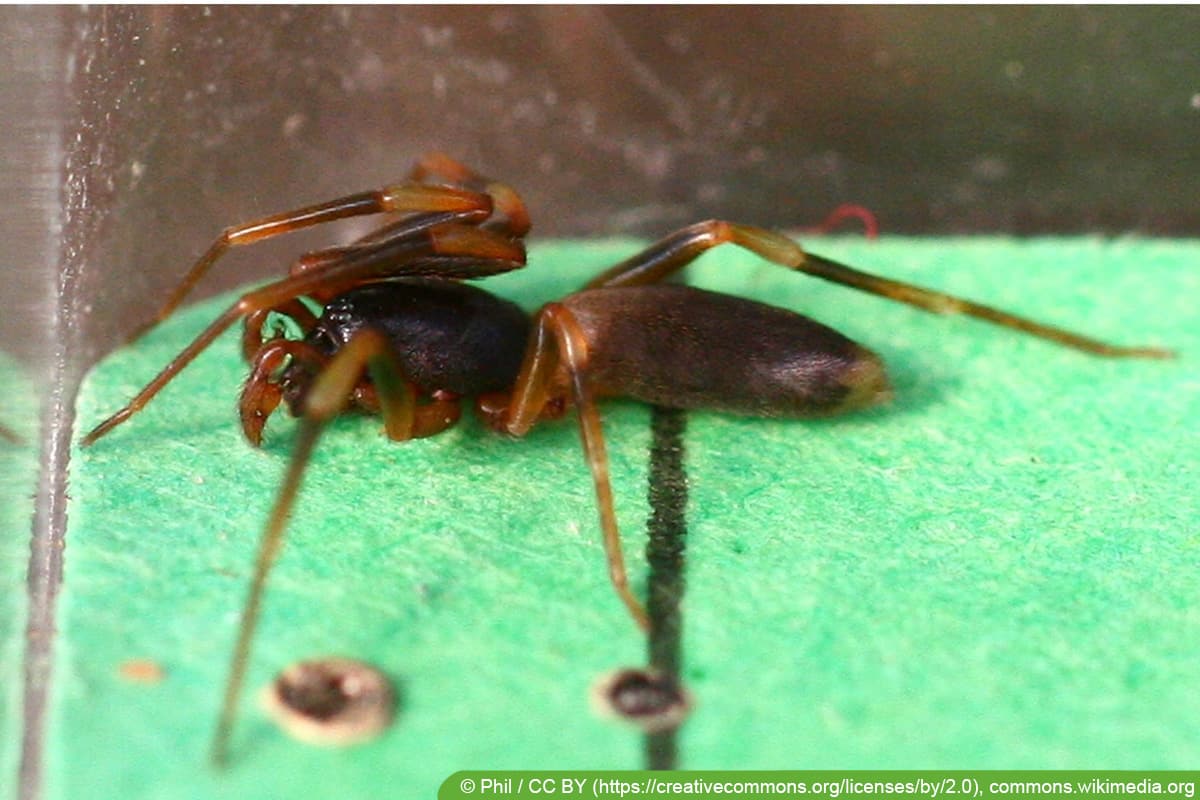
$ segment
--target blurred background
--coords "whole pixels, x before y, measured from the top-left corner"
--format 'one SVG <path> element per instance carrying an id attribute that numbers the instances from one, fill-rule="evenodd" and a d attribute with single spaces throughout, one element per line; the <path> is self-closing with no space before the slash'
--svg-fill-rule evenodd
<path id="1" fill-rule="evenodd" d="M 5 483 L 22 520 L 31 506 L 35 466 L 41 463 L 31 588 L 31 631 L 50 637 L 70 413 L 74 388 L 85 369 L 148 317 L 189 264 L 226 224 L 395 181 L 422 151 L 438 148 L 518 187 L 532 208 L 535 236 L 655 235 L 713 215 L 787 229 L 813 224 L 842 202 L 868 206 L 890 234 L 1128 234 L 1194 236 L 1200 222 L 1194 179 L 1200 170 L 1200 11 L 1191 7 L 402 7 L 134 7 L 0 8 L 0 168 L 6 195 L 0 258 L 0 374 L 8 390 L 0 421 L 33 457 L 7 463 L 30 474 Z M 314 231 L 231 255 L 197 296 L 279 272 L 294 254 L 337 237 L 338 231 Z M 29 527 L 19 523 L 6 580 L 19 596 Z M 42 674 L 35 664 L 25 679 L 33 715 Z"/>
<path id="2" fill-rule="evenodd" d="M 72 358 L 85 363 L 112 346 L 223 226 L 254 216 L 380 184 L 403 175 L 416 154 L 438 147 L 520 187 L 533 210 L 536 236 L 655 235 L 703 217 L 725 216 L 783 228 L 811 224 L 842 202 L 865 204 L 891 233 L 1127 233 L 1188 235 L 1200 224 L 1192 177 L 1200 172 L 1200 9 L 1182 7 L 913 8 L 902 7 L 170 8 L 6 9 L 6 57 L 20 62 L 4 73 L 4 159 L 16 207 L 6 214 L 5 291 L 45 298 L 50 275 L 69 283 L 50 294 L 71 304 Z M 302 245 L 294 241 L 238 258 L 218 274 L 209 290 L 273 273 Z M 44 336 L 6 313 L 4 348 L 27 354 Z"/>

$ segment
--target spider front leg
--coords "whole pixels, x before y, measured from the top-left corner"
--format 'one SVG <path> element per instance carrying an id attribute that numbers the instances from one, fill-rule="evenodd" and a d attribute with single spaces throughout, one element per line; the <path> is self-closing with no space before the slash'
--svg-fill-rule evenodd
<path id="1" fill-rule="evenodd" d="M 491 425 L 516 436 L 524 436 L 540 418 L 557 416 L 557 410 L 546 406 L 555 404 L 566 387 L 558 385 L 564 370 L 578 417 L 585 458 L 592 475 L 610 579 L 614 589 L 640 628 L 649 631 L 650 623 L 644 607 L 629 587 L 613 500 L 608 459 L 601 421 L 588 371 L 588 342 L 584 332 L 568 308 L 560 303 L 552 303 L 543 307 L 537 315 L 525 358 L 507 406 L 480 407 Z"/>
<path id="2" fill-rule="evenodd" d="M 278 308 L 301 296 L 330 296 L 370 282 L 401 276 L 435 276 L 458 279 L 486 277 L 524 267 L 526 252 L 522 243 L 476 227 L 457 224 L 442 224 L 414 231 L 405 228 L 368 246 L 335 249 L 337 257 L 313 254 L 312 267 L 245 294 L 204 330 L 170 362 L 127 404 L 98 425 L 82 439 L 83 446 L 88 446 L 139 411 L 165 386 L 225 331 L 243 317 L 265 309 Z"/>
<path id="3" fill-rule="evenodd" d="M 368 373 L 377 396 L 389 438 L 398 441 L 435 435 L 450 426 L 458 417 L 457 401 L 439 397 L 429 404 L 417 405 L 415 388 L 405 376 L 387 338 L 376 330 L 366 329 L 361 331 L 316 374 L 303 399 L 303 411 L 291 459 L 271 513 L 262 535 L 246 602 L 244 606 L 211 752 L 214 763 L 225 764 L 229 742 L 268 576 L 282 546 L 286 529 L 304 474 L 322 430 L 329 421 L 342 412 L 360 384 L 364 371 Z M 277 351 L 264 352 L 256 361 L 256 374 L 259 366 L 265 371 L 272 362 L 288 354 L 303 358 L 312 356 L 289 346 L 303 344 L 295 342 L 279 342 Z M 252 375 L 251 381 L 261 381 Z"/>
<path id="4" fill-rule="evenodd" d="M 252 370 L 244 385 L 239 404 L 239 415 L 246 438 L 254 446 L 261 446 L 262 431 L 269 416 L 285 400 L 296 416 L 302 416 L 317 377 L 330 368 L 332 358 L 306 342 L 279 338 L 265 343 L 251 360 Z M 370 380 L 360 371 L 360 379 L 349 394 L 347 400 L 369 412 L 384 417 L 386 434 L 395 442 L 435 435 L 456 423 L 461 415 L 459 399 L 447 392 L 434 392 L 429 403 L 416 404 L 417 388 L 392 368 L 386 359 Z"/>
<path id="5" fill-rule="evenodd" d="M 486 194 L 450 187 L 407 182 L 390 185 L 378 190 L 356 193 L 325 202 L 271 215 L 230 227 L 224 230 L 194 264 L 150 322 L 136 331 L 131 338 L 135 339 L 170 316 L 211 267 L 231 248 L 248 245 L 287 233 L 346 218 L 383 213 L 420 213 L 449 215 L 446 221 L 456 219 L 463 222 L 478 223 L 489 218 L 493 209 L 493 199 Z"/>
<path id="6" fill-rule="evenodd" d="M 247 315 L 243 321 L 242 352 L 245 361 L 252 363 L 268 340 L 263 338 L 263 327 L 272 315 L 285 316 L 292 320 L 298 327 L 302 336 L 307 334 L 317 324 L 317 316 L 297 297 L 275 307 L 260 309 Z"/>
<path id="7" fill-rule="evenodd" d="M 259 349 L 249 358 L 252 368 L 243 388 L 239 402 L 239 415 L 244 433 L 248 441 L 256 447 L 261 446 L 262 432 L 267 420 L 284 399 L 285 393 L 297 374 L 306 376 L 318 374 L 326 368 L 330 358 L 305 342 L 278 338 L 260 345 Z"/>
<path id="8" fill-rule="evenodd" d="M 587 284 L 586 288 L 644 285 L 661 282 L 693 261 L 708 250 L 726 243 L 736 244 L 776 264 L 826 280 L 910 305 L 932 313 L 967 315 L 1095 355 L 1110 357 L 1173 358 L 1175 353 L 1164 348 L 1114 345 L 965 299 L 914 285 L 866 273 L 823 257 L 808 253 L 788 237 L 762 228 L 719 220 L 710 220 L 689 226 L 669 235 L 632 257 L 603 272 Z"/>
<path id="9" fill-rule="evenodd" d="M 501 219 L 492 219 L 487 222 L 487 226 L 516 238 L 522 237 L 530 231 L 531 223 L 528 211 L 519 194 L 507 184 L 479 175 L 462 163 L 440 152 L 429 152 L 419 159 L 410 174 L 412 180 L 426 182 L 431 178 L 439 178 L 471 190 L 485 193 L 493 198 L 496 210 L 503 215 Z"/>

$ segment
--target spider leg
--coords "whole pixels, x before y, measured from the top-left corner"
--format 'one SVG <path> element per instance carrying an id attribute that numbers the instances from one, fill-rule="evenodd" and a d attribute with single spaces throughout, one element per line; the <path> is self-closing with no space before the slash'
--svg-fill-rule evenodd
<path id="1" fill-rule="evenodd" d="M 389 438 L 398 441 L 433 435 L 451 425 L 458 415 L 447 413 L 455 401 L 439 401 L 423 406 L 416 406 L 414 387 L 405 377 L 386 337 L 375 330 L 365 329 L 357 334 L 329 362 L 327 366 L 317 377 L 305 400 L 304 414 L 300 422 L 294 449 L 282 484 L 261 538 L 246 602 L 244 606 L 211 752 L 212 760 L 219 765 L 226 763 L 230 738 L 268 577 L 283 544 L 286 528 L 309 461 L 325 425 L 342 411 L 353 394 L 365 370 L 369 373 L 378 396 Z"/>
<path id="2" fill-rule="evenodd" d="M 291 276 L 328 269 L 351 259 L 378 258 L 381 251 L 437 227 L 452 223 L 460 215 L 451 212 L 414 215 L 380 228 L 356 240 L 351 245 L 330 247 L 304 254 L 293 263 L 289 270 Z M 316 315 L 296 297 L 278 307 L 255 311 L 245 318 L 242 349 L 245 360 L 251 361 L 264 343 L 261 334 L 261 327 L 271 313 L 285 314 L 293 319 L 306 334 L 316 322 Z M 307 295 L 322 304 L 343 290 L 335 285 L 332 289 L 314 290 Z"/>
<path id="3" fill-rule="evenodd" d="M 482 192 L 492 197 L 497 211 L 501 212 L 504 218 L 487 220 L 486 227 L 505 233 L 515 238 L 523 237 L 530 230 L 531 222 L 528 211 L 519 194 L 508 185 L 477 174 L 467 166 L 443 153 L 431 152 L 421 157 L 414 165 L 410 177 L 416 181 L 428 182 L 430 178 L 441 179 L 473 191 Z"/>
<path id="4" fill-rule="evenodd" d="M 141 409 L 171 380 L 237 320 L 262 309 L 276 308 L 298 297 L 332 292 L 339 293 L 364 283 L 406 275 L 439 276 L 449 278 L 479 278 L 514 270 L 524 265 L 525 251 L 521 243 L 473 226 L 448 224 L 422 231 L 420 236 L 406 236 L 376 242 L 371 247 L 353 248 L 342 257 L 322 264 L 320 268 L 304 271 L 244 294 L 203 331 L 128 403 L 86 435 L 81 444 L 88 446 Z"/>
<path id="5" fill-rule="evenodd" d="M 642 630 L 649 630 L 649 620 L 644 608 L 629 588 L 613 501 L 608 459 L 601 421 L 588 374 L 588 343 L 584 332 L 569 310 L 561 304 L 551 303 L 541 309 L 536 318 L 525 360 L 519 373 L 508 408 L 504 415 L 504 427 L 511 435 L 522 436 L 533 426 L 550 396 L 560 367 L 565 367 L 579 419 L 583 449 L 593 480 L 610 579 L 615 591 Z"/>
<path id="6" fill-rule="evenodd" d="M 460 221 L 478 223 L 488 218 L 493 210 L 493 200 L 488 195 L 453 187 L 404 182 L 390 185 L 378 190 L 352 194 L 329 201 L 271 215 L 225 229 L 195 263 L 176 287 L 150 323 L 138 330 L 131 339 L 136 338 L 171 315 L 186 296 L 222 255 L 231 248 L 250 244 L 287 233 L 345 218 L 382 213 L 440 212 Z"/>
<path id="7" fill-rule="evenodd" d="M 320 352 L 307 342 L 280 338 L 261 345 L 251 357 L 251 371 L 244 385 L 239 401 L 239 413 L 244 433 L 248 441 L 255 446 L 261 446 L 262 430 L 267 420 L 283 399 L 283 389 L 273 376 L 287 364 L 299 362 L 307 365 L 316 374 L 325 369 L 331 358 Z"/>
<path id="8" fill-rule="evenodd" d="M 425 237 L 444 238 L 453 234 L 470 237 L 469 228 L 458 220 L 462 215 L 452 211 L 411 215 L 403 219 L 381 227 L 347 245 L 334 246 L 304 254 L 291 265 L 288 274 L 293 277 L 305 273 L 322 271 L 353 261 L 361 262 L 370 261 L 383 265 L 384 271 L 377 279 L 410 275 L 435 275 L 447 278 L 470 278 L 485 277 L 496 272 L 486 268 L 475 271 L 437 269 L 423 263 L 415 270 L 411 264 L 405 265 L 407 247 L 414 241 Z M 523 243 L 510 237 L 499 240 L 493 235 L 476 241 L 477 256 L 484 259 L 517 260 L 524 266 Z M 310 292 L 306 295 L 322 304 L 346 289 L 334 283 Z M 397 266 L 393 272 L 386 265 L 393 258 Z M 462 267 L 466 262 L 461 260 L 457 266 Z"/>
<path id="9" fill-rule="evenodd" d="M 711 248 L 727 243 L 733 243 L 779 265 L 836 283 L 907 304 L 936 314 L 961 314 L 970 316 L 1096 355 L 1114 357 L 1170 358 L 1175 355 L 1169 350 L 1153 347 L 1129 347 L 1111 344 L 968 300 L 910 284 L 866 273 L 823 257 L 807 253 L 795 242 L 779 233 L 752 226 L 717 220 L 710 220 L 687 227 L 667 236 L 636 255 L 603 272 L 587 284 L 586 288 L 642 285 L 660 282 L 687 265 Z"/>
<path id="10" fill-rule="evenodd" d="M 266 342 L 262 334 L 262 328 L 271 314 L 287 316 L 297 324 L 303 334 L 307 334 L 316 324 L 317 316 L 303 303 L 296 297 L 273 308 L 257 310 L 246 316 L 243 323 L 242 352 L 244 360 L 252 362 Z"/>

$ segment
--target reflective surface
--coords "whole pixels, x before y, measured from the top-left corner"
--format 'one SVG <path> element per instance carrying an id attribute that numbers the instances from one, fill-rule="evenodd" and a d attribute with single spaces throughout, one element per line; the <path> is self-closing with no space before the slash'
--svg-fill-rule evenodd
<path id="1" fill-rule="evenodd" d="M 23 739 L 31 730 L 24 723 L 24 708 L 34 720 L 40 719 L 48 652 L 41 646 L 53 637 L 45 594 L 57 580 L 59 561 L 46 524 L 46 493 L 38 491 L 39 475 L 48 472 L 39 465 L 39 453 L 45 453 L 41 421 L 52 402 L 55 358 L 60 351 L 57 272 L 62 210 L 60 165 L 64 93 L 62 51 L 55 47 L 60 25 L 55 14 L 4 9 L 0 11 L 0 175 L 5 204 L 0 221 L 0 371 L 0 543 L 0 703 L 0 798 L 16 795 Z M 30 546 L 35 508 L 41 512 L 43 534 Z"/>
<path id="2" fill-rule="evenodd" d="M 83 113 L 71 163 L 72 229 L 85 236 L 78 297 L 92 309 L 80 350 L 90 356 L 141 320 L 220 229 L 239 220 L 382 184 L 404 174 L 416 153 L 438 147 L 518 186 L 531 205 L 536 235 L 656 234 L 713 215 L 790 228 L 812 223 L 844 201 L 868 205 L 890 233 L 1189 232 L 1200 222 L 1189 177 L 1200 171 L 1198 87 L 1200 14 L 1196 9 L 988 8 L 187 8 L 90 9 L 74 24 L 75 85 Z M 327 233 L 256 248 L 227 264 L 206 290 L 277 272 L 301 249 L 336 235 Z"/>

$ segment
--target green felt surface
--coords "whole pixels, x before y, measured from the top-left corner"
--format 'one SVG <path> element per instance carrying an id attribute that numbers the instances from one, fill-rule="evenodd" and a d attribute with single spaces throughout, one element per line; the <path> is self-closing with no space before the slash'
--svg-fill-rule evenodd
<path id="1" fill-rule="evenodd" d="M 14 360 L 0 353 L 0 385 L 5 386 L 5 398 L 0 407 L 0 423 L 17 438 L 16 442 L 0 435 L 0 774 L 15 777 L 19 759 L 22 725 L 21 700 L 26 611 L 25 579 L 29 557 L 29 546 L 38 463 L 36 452 L 37 438 L 37 406 L 39 398 L 24 368 Z M 0 783 L 0 798 L 15 796 L 16 780 L 12 779 Z"/>
<path id="2" fill-rule="evenodd" d="M 1122 342 L 1176 346 L 1184 356 L 1173 363 L 1099 360 L 965 319 L 942 319 L 780 270 L 730 248 L 708 254 L 693 274 L 694 282 L 806 311 L 872 347 L 889 361 L 899 397 L 887 408 L 822 422 L 768 421 L 694 412 L 687 431 L 690 524 L 683 659 L 697 708 L 679 737 L 682 767 L 1194 767 L 1200 750 L 1200 582 L 1196 579 L 1200 324 L 1200 244 L 1131 240 L 827 240 L 812 249 L 870 270 L 931 285 Z M 214 774 L 204 759 L 257 537 L 287 457 L 294 422 L 275 418 L 260 452 L 242 442 L 232 409 L 244 371 L 227 336 L 129 423 L 73 459 L 69 533 L 49 754 L 49 797 L 432 797 L 440 780 L 459 768 L 640 767 L 641 736 L 590 711 L 588 688 L 605 670 L 642 663 L 644 644 L 607 584 L 589 480 L 571 420 L 542 426 L 521 442 L 493 436 L 472 420 L 435 439 L 394 446 L 368 418 L 340 419 L 321 442 L 268 596 L 248 681 L 256 689 L 293 660 L 335 652 L 369 660 L 396 678 L 404 695 L 398 722 L 379 742 L 347 750 L 317 750 L 285 738 L 247 699 L 235 734 L 232 769 Z M 219 309 L 213 303 L 191 309 L 92 372 L 78 400 L 78 424 L 85 430 L 120 405 Z M 618 510 L 635 584 L 642 583 L 649 409 L 616 401 L 604 408 Z M 529 270 L 487 284 L 533 308 L 634 249 L 630 242 L 535 245 Z M 167 678 L 155 686 L 122 681 L 118 665 L 136 657 L 161 663 Z"/>

